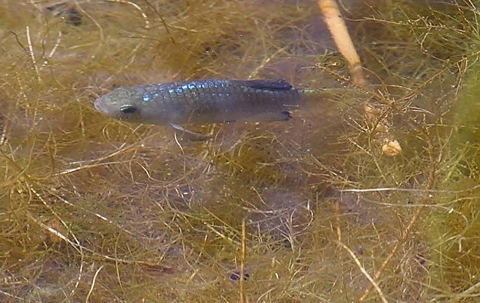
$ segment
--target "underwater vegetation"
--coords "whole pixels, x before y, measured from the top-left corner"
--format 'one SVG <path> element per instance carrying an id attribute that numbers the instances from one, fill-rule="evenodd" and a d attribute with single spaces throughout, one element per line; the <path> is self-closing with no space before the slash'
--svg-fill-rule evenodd
<path id="1" fill-rule="evenodd" d="M 479 38 L 479 4 L 474 1 L 339 1 L 342 11 L 374 93 L 345 98 L 335 98 L 332 107 L 322 103 L 294 111 L 288 121 L 245 121 L 187 126 L 187 130 L 206 135 L 202 140 L 167 126 L 129 123 L 107 117 L 96 110 L 93 101 L 119 87 L 211 79 L 250 80 L 284 80 L 296 87 L 337 91 L 351 88 L 348 68 L 334 46 L 315 1 L 266 0 L 30 1 L 0 0 L 0 99 L 3 105 L 0 121 L 0 302 L 454 302 L 475 302 L 480 295 L 479 228 L 480 167 Z M 364 97 L 391 121 L 390 130 L 402 146 L 402 154 L 390 158 L 382 153 L 373 124 L 364 117 Z"/>

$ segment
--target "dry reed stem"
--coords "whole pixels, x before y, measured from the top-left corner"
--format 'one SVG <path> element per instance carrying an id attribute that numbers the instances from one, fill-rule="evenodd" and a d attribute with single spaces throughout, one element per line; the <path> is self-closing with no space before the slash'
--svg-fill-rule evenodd
<path id="1" fill-rule="evenodd" d="M 245 217 L 242 221 L 242 234 L 241 249 L 240 270 L 239 289 L 240 295 L 239 299 L 240 303 L 244 303 L 245 301 L 244 286 L 245 263 L 246 251 L 246 226 Z"/>
<path id="2" fill-rule="evenodd" d="M 363 72 L 363 68 L 359 57 L 354 46 L 345 23 L 342 17 L 338 6 L 335 0 L 318 0 L 318 5 L 324 17 L 325 22 L 339 51 L 349 64 L 349 70 L 352 83 L 356 86 L 371 91 L 369 84 Z M 382 111 L 376 109 L 369 103 L 365 101 L 365 115 L 369 122 L 374 125 L 374 129 L 376 136 L 382 143 L 382 152 L 388 156 L 395 156 L 401 154 L 402 149 L 399 143 L 389 132 L 391 124 L 387 117 L 383 117 Z"/>
<path id="3" fill-rule="evenodd" d="M 325 22 L 329 30 L 340 53 L 342 54 L 349 64 L 350 75 L 351 75 L 353 84 L 360 87 L 364 87 L 368 85 L 368 81 L 365 78 L 362 65 L 349 34 L 344 21 L 340 13 L 339 8 L 335 0 L 318 0 L 318 5 L 322 13 L 325 18 Z"/>

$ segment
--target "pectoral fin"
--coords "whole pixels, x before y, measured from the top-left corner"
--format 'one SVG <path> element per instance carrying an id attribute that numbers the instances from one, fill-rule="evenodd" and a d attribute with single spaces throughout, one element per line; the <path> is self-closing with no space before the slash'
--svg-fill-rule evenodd
<path id="1" fill-rule="evenodd" d="M 281 113 L 283 117 L 283 121 L 287 121 L 293 118 L 290 112 L 288 111 L 282 111 Z"/>
<path id="2" fill-rule="evenodd" d="M 188 135 L 191 136 L 190 140 L 196 140 L 200 141 L 207 140 L 211 138 L 211 136 L 206 135 L 189 130 L 177 124 L 171 124 L 172 127 L 176 130 L 183 132 L 183 133 Z"/>

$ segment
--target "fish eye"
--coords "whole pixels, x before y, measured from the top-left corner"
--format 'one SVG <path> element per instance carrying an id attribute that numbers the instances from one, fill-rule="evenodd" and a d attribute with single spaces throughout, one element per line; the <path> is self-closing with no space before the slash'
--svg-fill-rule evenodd
<path id="1" fill-rule="evenodd" d="M 135 113 L 137 110 L 138 109 L 134 106 L 130 105 L 123 105 L 120 107 L 120 111 L 123 113 L 129 114 L 131 113 Z"/>

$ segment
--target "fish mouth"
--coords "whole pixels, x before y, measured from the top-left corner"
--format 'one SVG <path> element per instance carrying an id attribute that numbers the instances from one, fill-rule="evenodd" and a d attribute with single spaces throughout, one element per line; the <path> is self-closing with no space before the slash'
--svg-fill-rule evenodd
<path id="1" fill-rule="evenodd" d="M 100 112 L 102 113 L 106 113 L 106 109 L 104 105 L 104 102 L 102 102 L 102 98 L 99 98 L 95 100 L 94 105 L 95 109 Z"/>

